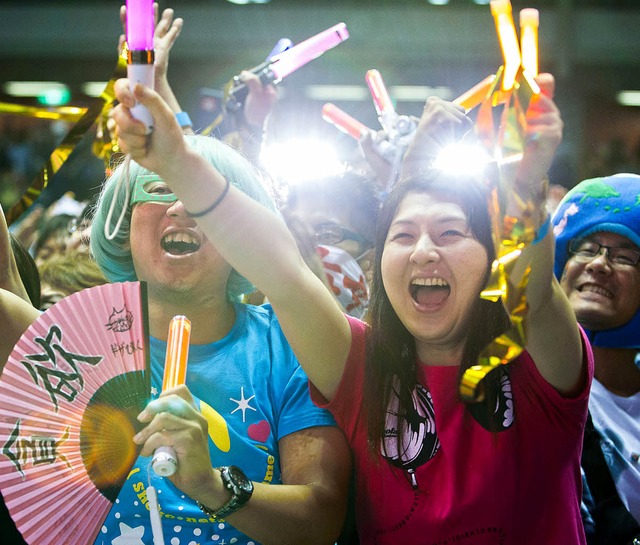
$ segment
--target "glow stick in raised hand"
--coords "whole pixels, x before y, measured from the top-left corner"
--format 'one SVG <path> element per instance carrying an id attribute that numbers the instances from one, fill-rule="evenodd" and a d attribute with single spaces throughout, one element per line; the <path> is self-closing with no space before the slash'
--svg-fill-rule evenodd
<path id="1" fill-rule="evenodd" d="M 191 328 L 191 322 L 184 316 L 176 316 L 170 321 L 162 389 L 163 391 L 185 383 L 187 366 Z M 155 450 L 152 462 L 152 467 L 156 474 L 163 476 L 171 476 L 177 468 L 177 457 L 172 447 L 160 447 Z"/>
<path id="2" fill-rule="evenodd" d="M 531 8 L 520 10 L 519 16 L 521 44 L 522 64 L 524 68 L 534 77 L 538 75 L 538 37 L 539 13 L 537 9 Z"/>
<path id="3" fill-rule="evenodd" d="M 277 55 L 278 55 L 289 49 L 294 45 L 292 41 L 288 38 L 280 38 L 266 58 L 267 62 Z"/>
<path id="4" fill-rule="evenodd" d="M 154 46 L 153 42 L 154 32 L 154 17 L 153 0 L 126 0 L 126 38 L 128 51 L 127 55 L 127 74 L 132 90 L 136 83 L 141 83 L 148 87 L 154 88 Z M 146 124 L 148 134 L 153 130 L 153 118 L 144 106 L 137 104 L 131 109 L 132 116 Z"/>
<path id="5" fill-rule="evenodd" d="M 366 133 L 372 130 L 336 106 L 331 103 L 325 103 L 322 109 L 322 115 L 323 119 L 333 124 L 339 129 L 349 135 L 356 140 L 358 140 Z"/>
<path id="6" fill-rule="evenodd" d="M 521 56 L 519 44 L 512 13 L 512 9 L 510 0 L 491 0 L 490 5 L 496 28 L 504 60 L 504 71 L 502 83 L 502 91 L 508 91 L 512 89 L 521 63 Z"/>
<path id="7" fill-rule="evenodd" d="M 467 113 L 468 112 L 477 106 L 485 99 L 490 88 L 495 80 L 496 76 L 493 74 L 488 76 L 483 80 L 465 92 L 457 98 L 453 100 L 453 103 L 463 107 Z"/>
<path id="8" fill-rule="evenodd" d="M 267 58 L 265 62 L 248 70 L 259 77 L 263 85 L 279 83 L 282 79 L 339 44 L 350 37 L 345 23 L 338 23 L 332 27 L 292 47 L 288 47 L 283 51 Z M 229 111 L 238 111 L 242 106 L 247 94 L 246 86 L 241 80 L 240 75 L 236 75 L 225 85 L 225 108 Z"/>
<path id="9" fill-rule="evenodd" d="M 350 37 L 345 24 L 341 22 L 318 34 L 288 49 L 282 53 L 271 58 L 271 68 L 277 80 L 279 81 L 309 62 L 317 58 L 325 52 L 335 47 Z"/>
<path id="10" fill-rule="evenodd" d="M 395 127 L 397 115 L 394 107 L 379 70 L 372 69 L 367 71 L 365 78 L 371 93 L 376 110 L 381 124 L 384 130 L 391 135 L 395 132 Z"/>

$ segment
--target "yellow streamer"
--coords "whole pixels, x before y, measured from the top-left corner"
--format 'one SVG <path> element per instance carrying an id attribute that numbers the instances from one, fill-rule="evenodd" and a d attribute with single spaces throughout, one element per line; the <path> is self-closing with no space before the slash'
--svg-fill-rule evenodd
<path id="1" fill-rule="evenodd" d="M 78 107 L 50 107 L 46 108 L 29 106 L 10 103 L 0 102 L 0 113 L 5 113 L 42 119 L 55 120 L 59 120 L 67 122 L 77 122 L 83 116 L 87 109 Z"/>
<path id="2" fill-rule="evenodd" d="M 530 266 L 516 283 L 511 276 L 523 249 L 534 241 L 540 225 L 541 216 L 540 209 L 545 202 L 538 202 L 532 197 L 520 198 L 516 183 L 516 174 L 525 149 L 526 137 L 526 113 L 532 97 L 541 91 L 532 76 L 523 66 L 517 41 L 513 39 L 510 1 L 506 0 L 493 0 L 491 4 L 506 64 L 501 66 L 492 81 L 479 107 L 475 128 L 478 138 L 496 161 L 499 168 L 493 179 L 487 181 L 489 194 L 488 205 L 492 222 L 492 234 L 497 255 L 488 283 L 481 295 L 483 299 L 502 302 L 510 321 L 509 329 L 491 341 L 481 352 L 477 364 L 466 370 L 461 380 L 459 391 L 462 399 L 470 403 L 483 399 L 481 384 L 488 374 L 499 366 L 511 362 L 521 354 L 526 344 L 525 321 L 528 307 L 526 291 L 530 270 Z M 513 61 L 517 57 L 517 64 L 513 72 Z M 505 75 L 509 63 L 509 74 Z M 509 33 L 503 30 L 508 26 Z"/>
<path id="3" fill-rule="evenodd" d="M 83 137 L 94 124 L 99 116 L 112 107 L 115 99 L 114 84 L 117 79 L 126 76 L 126 58 L 121 55 L 111 78 L 98 98 L 87 108 L 76 108 L 70 107 L 53 109 L 22 107 L 15 105 L 13 109 L 8 106 L 4 107 L 1 112 L 18 114 L 49 119 L 59 119 L 75 122 L 62 141 L 53 151 L 19 201 L 6 212 L 7 225 L 12 225 L 33 203 L 47 186 L 51 178 L 62 166 L 67 160 Z M 110 161 L 111 155 L 105 147 L 102 157 L 106 162 Z M 109 150 L 113 150 L 112 142 Z"/>

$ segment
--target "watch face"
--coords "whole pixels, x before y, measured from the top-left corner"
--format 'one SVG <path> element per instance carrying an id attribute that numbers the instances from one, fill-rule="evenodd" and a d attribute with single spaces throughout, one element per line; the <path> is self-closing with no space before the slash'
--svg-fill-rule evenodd
<path id="1" fill-rule="evenodd" d="M 243 492 L 250 495 L 253 491 L 253 484 L 240 469 L 234 466 L 228 466 L 229 474 L 230 478 L 235 485 Z"/>

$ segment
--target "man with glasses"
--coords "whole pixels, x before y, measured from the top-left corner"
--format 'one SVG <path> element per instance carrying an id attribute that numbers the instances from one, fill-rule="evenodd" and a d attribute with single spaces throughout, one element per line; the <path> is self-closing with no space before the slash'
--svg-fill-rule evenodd
<path id="1" fill-rule="evenodd" d="M 620 545 L 640 542 L 640 371 L 638 354 L 640 350 L 640 175 L 619 174 L 614 176 L 585 180 L 572 189 L 559 204 L 552 221 L 556 238 L 555 272 L 572 305 L 578 321 L 587 332 L 594 352 L 595 372 L 589 404 L 590 417 L 587 422 L 582 463 L 586 481 L 585 504 L 589 509 L 593 529 L 588 540 L 590 544 Z"/>

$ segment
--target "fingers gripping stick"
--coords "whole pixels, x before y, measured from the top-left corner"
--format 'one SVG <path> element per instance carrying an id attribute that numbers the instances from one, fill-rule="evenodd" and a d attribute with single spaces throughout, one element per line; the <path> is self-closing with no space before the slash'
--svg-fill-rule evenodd
<path id="1" fill-rule="evenodd" d="M 170 322 L 162 389 L 163 391 L 185 383 L 191 328 L 191 322 L 184 316 L 175 316 Z M 170 476 L 177 470 L 177 457 L 173 448 L 166 446 L 156 448 L 152 462 L 152 467 L 156 474 L 163 476 Z"/>

